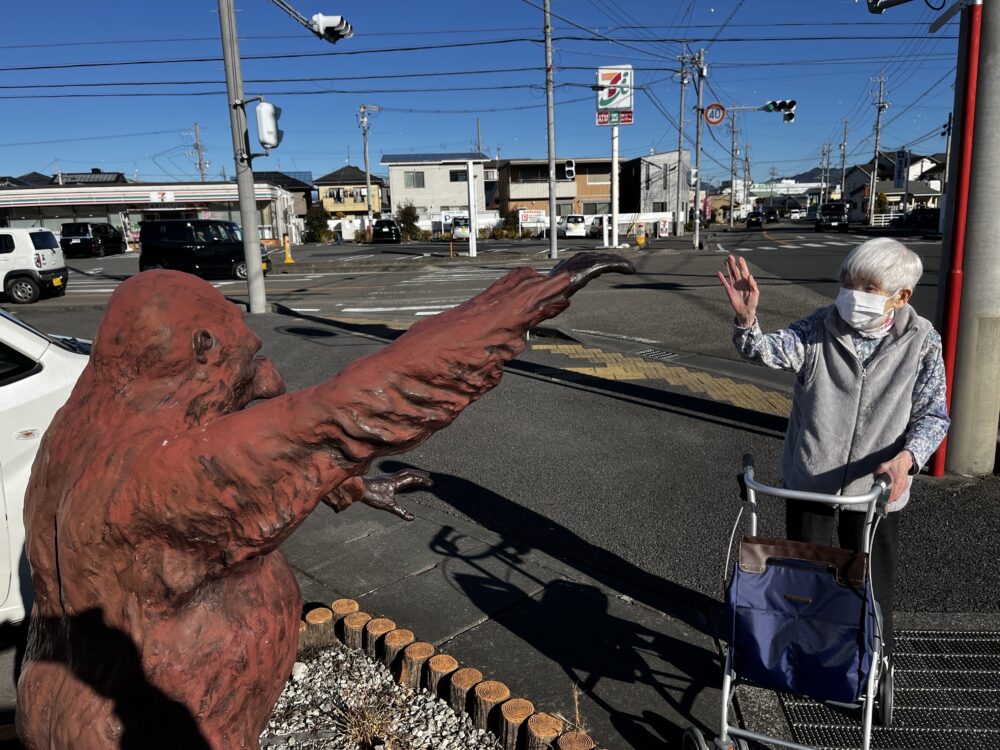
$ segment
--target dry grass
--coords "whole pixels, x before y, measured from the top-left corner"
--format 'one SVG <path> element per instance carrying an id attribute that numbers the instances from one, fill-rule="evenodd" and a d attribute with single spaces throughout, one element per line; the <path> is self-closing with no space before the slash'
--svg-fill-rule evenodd
<path id="1" fill-rule="evenodd" d="M 352 745 L 362 750 L 407 750 L 409 745 L 393 728 L 393 711 L 388 705 L 377 703 L 367 703 L 359 705 L 352 705 L 344 699 L 334 700 L 328 713 L 333 723 L 343 734 Z"/>

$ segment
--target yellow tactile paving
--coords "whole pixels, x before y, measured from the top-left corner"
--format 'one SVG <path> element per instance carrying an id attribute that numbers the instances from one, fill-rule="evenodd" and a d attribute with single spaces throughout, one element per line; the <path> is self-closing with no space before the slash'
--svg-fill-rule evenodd
<path id="1" fill-rule="evenodd" d="M 785 417 L 790 413 L 791 401 L 785 394 L 703 371 L 690 369 L 684 366 L 651 361 L 641 358 L 574 344 L 556 344 L 540 343 L 531 345 L 532 350 L 546 352 L 586 362 L 585 365 L 564 368 L 568 371 L 611 380 L 637 381 L 650 380 L 662 380 L 673 386 L 680 386 L 691 392 L 702 394 L 713 400 L 727 403 L 744 408 Z"/>

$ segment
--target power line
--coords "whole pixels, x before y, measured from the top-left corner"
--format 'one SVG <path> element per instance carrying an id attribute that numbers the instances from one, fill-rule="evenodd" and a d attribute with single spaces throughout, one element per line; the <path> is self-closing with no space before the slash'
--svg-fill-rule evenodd
<path id="1" fill-rule="evenodd" d="M 182 128 L 177 128 L 172 130 L 150 131 L 145 132 L 95 136 L 87 136 L 59 139 L 33 141 L 29 142 L 0 143 L 0 148 L 55 144 L 85 141 L 108 140 L 123 138 L 180 133 L 186 130 Z"/>

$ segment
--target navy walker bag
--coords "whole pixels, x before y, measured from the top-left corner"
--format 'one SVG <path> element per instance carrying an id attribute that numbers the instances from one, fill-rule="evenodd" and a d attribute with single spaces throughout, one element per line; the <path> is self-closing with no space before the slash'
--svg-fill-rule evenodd
<path id="1" fill-rule="evenodd" d="M 875 607 L 866 572 L 868 562 L 866 553 L 786 540 L 744 536 L 726 597 L 731 626 L 729 645 L 731 663 L 737 676 L 769 689 L 806 695 L 817 700 L 856 704 L 864 694 L 875 651 Z"/>

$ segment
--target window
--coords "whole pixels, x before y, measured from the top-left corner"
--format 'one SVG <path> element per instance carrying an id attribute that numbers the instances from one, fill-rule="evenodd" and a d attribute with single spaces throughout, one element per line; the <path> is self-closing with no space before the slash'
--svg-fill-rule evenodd
<path id="1" fill-rule="evenodd" d="M 0 344 L 0 387 L 21 379 L 33 373 L 38 366 L 36 362 L 17 351 L 3 344 Z"/>
<path id="2" fill-rule="evenodd" d="M 58 249 L 60 246 L 54 235 L 49 231 L 42 231 L 38 232 L 29 232 L 35 250 L 50 249 Z"/>
<path id="3" fill-rule="evenodd" d="M 498 171 L 494 169 L 488 169 L 484 171 L 484 181 L 497 181 L 498 177 Z"/>
<path id="4" fill-rule="evenodd" d="M 572 203 L 566 203 L 562 204 L 557 204 L 557 217 L 567 216 L 573 213 L 573 207 Z"/>
<path id="5" fill-rule="evenodd" d="M 164 241 L 182 243 L 189 242 L 191 238 L 190 226 L 179 222 L 167 222 L 160 225 Z"/>
<path id="6" fill-rule="evenodd" d="M 578 165 L 577 169 L 578 173 L 582 169 L 586 174 L 587 178 L 587 184 L 610 184 L 611 180 L 611 171 L 610 164 L 603 164 L 598 163 L 594 164 L 586 164 Z"/>
<path id="7" fill-rule="evenodd" d="M 0 254 L 12 253 L 14 250 L 14 240 L 13 236 L 5 234 L 0 234 Z"/>
<path id="8" fill-rule="evenodd" d="M 449 170 L 449 176 L 450 182 L 454 183 L 459 182 L 468 182 L 468 175 L 467 170 L 461 169 L 459 170 Z"/>
<path id="9" fill-rule="evenodd" d="M 583 214 L 605 214 L 610 213 L 610 202 L 585 202 L 583 205 Z"/>
<path id="10" fill-rule="evenodd" d="M 653 212 L 667 212 L 671 210 L 666 202 L 653 202 Z"/>
<path id="11" fill-rule="evenodd" d="M 404 186 L 407 188 L 424 188 L 425 184 L 424 177 L 424 173 L 421 171 L 409 171 L 404 173 Z"/>

